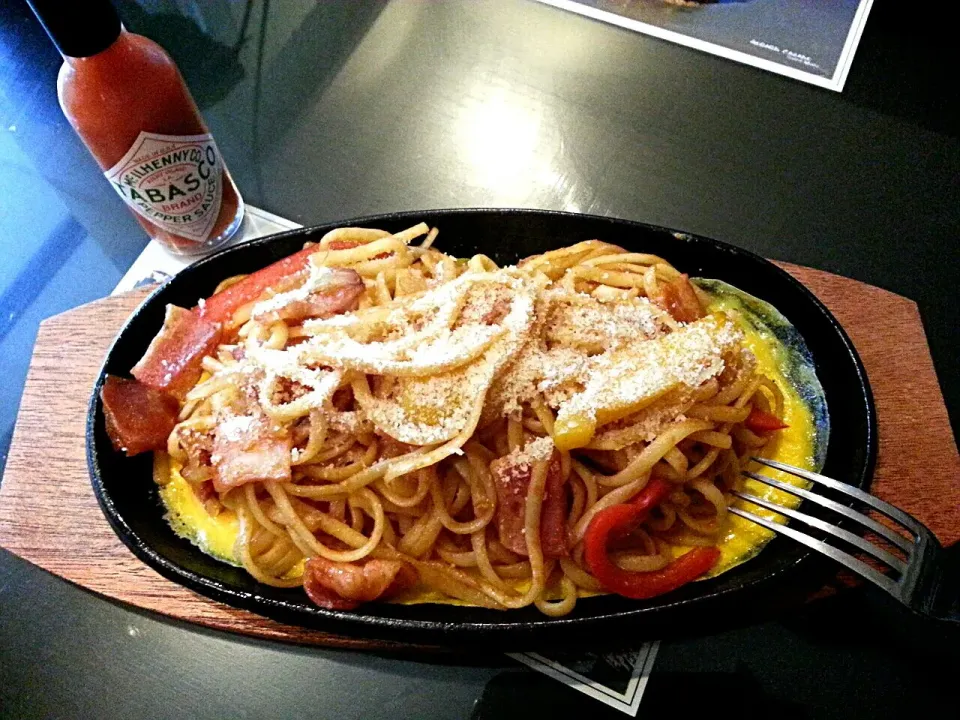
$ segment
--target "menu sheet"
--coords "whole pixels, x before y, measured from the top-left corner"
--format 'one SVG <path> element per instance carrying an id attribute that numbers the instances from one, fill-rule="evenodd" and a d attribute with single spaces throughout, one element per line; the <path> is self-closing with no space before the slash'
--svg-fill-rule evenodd
<path id="1" fill-rule="evenodd" d="M 561 682 L 571 688 L 632 716 L 636 716 L 658 648 L 658 642 L 640 644 L 635 648 L 609 653 L 598 653 L 583 651 L 510 654 L 514 659 Z M 165 281 L 187 266 L 194 259 L 170 255 L 157 242 L 150 242 L 114 290 L 113 295 L 141 286 Z M 229 243 L 234 246 L 256 238 L 302 227 L 298 224 L 247 204 L 243 227 Z"/>
<path id="2" fill-rule="evenodd" d="M 873 0 L 538 0 L 538 1 L 642 33 L 839 92 L 843 88 Z"/>

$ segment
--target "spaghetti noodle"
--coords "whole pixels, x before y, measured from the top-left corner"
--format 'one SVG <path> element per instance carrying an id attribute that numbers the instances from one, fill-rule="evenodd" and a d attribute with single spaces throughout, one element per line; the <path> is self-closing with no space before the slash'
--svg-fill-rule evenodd
<path id="1" fill-rule="evenodd" d="M 192 323 L 215 324 L 217 340 L 178 354 L 170 350 L 171 339 L 203 332 L 166 327 L 138 367 L 185 367 L 198 359 L 189 387 L 180 392 L 177 422 L 154 457 L 157 482 L 166 486 L 173 473 L 187 482 L 210 515 L 234 515 L 239 523 L 233 558 L 261 583 L 278 587 L 303 586 L 313 602 L 344 610 L 372 600 L 405 599 L 414 589 L 440 599 L 500 609 L 534 606 L 549 616 L 567 615 L 581 597 L 607 591 L 641 598 L 668 591 L 709 571 L 716 563 L 740 469 L 782 425 L 784 401 L 779 385 L 760 372 L 737 324 L 726 313 L 707 313 L 707 298 L 666 260 L 593 240 L 535 256 L 503 269 L 482 254 L 460 261 L 434 248 L 437 231 L 422 224 L 399 233 L 357 228 L 335 229 L 285 267 L 225 280 L 193 313 Z"/>

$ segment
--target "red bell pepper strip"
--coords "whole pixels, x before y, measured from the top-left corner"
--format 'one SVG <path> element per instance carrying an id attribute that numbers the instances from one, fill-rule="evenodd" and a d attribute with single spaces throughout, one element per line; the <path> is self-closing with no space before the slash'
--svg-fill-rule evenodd
<path id="1" fill-rule="evenodd" d="M 667 481 L 658 477 L 653 477 L 644 488 L 629 504 L 638 510 L 642 515 L 638 516 L 638 523 L 645 520 L 650 511 L 659 505 L 676 488 Z"/>
<path id="2" fill-rule="evenodd" d="M 317 245 L 312 245 L 249 275 L 233 285 L 208 298 L 195 309 L 200 317 L 211 322 L 223 324 L 229 321 L 238 308 L 259 298 L 267 289 L 276 287 L 280 282 L 300 273 L 307 269 L 310 256 L 322 249 Z"/>
<path id="3" fill-rule="evenodd" d="M 673 489 L 668 482 L 655 477 L 633 502 L 613 506 L 600 511 L 591 521 L 585 537 L 585 560 L 590 572 L 606 590 L 633 599 L 646 599 L 669 592 L 695 579 L 713 567 L 720 558 L 719 548 L 695 548 L 658 571 L 646 572 L 635 572 L 622 569 L 611 560 L 608 550 L 610 541 L 627 534 L 640 523 L 644 521 L 652 508 L 659 504 Z"/>
<path id="4" fill-rule="evenodd" d="M 754 407 L 745 421 L 745 427 L 755 433 L 764 434 L 784 429 L 788 427 L 781 419 L 774 415 Z"/>

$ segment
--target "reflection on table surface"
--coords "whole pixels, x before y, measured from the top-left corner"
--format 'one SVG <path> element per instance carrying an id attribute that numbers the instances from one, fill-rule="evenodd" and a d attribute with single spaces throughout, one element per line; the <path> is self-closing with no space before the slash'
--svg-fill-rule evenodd
<path id="1" fill-rule="evenodd" d="M 637 219 L 719 238 L 773 258 L 811 265 L 888 288 L 918 301 L 955 428 L 960 392 L 952 366 L 959 354 L 955 287 L 960 221 L 956 116 L 946 106 L 952 74 L 942 22 L 893 6 L 877 5 L 842 96 L 525 0 L 203 0 L 117 0 L 127 27 L 159 40 L 179 64 L 247 201 L 305 225 L 403 209 L 478 206 L 543 207 Z M 479 697 L 496 709 L 501 688 L 539 681 L 502 658 L 415 661 L 274 645 L 196 630 L 104 602 L 0 552 L 0 707 L 14 716 L 223 716 L 466 717 Z M 54 91 L 60 59 L 23 3 L 14 3 L 0 21 L 0 373 L 0 452 L 4 459 L 38 321 L 45 317 L 109 293 L 147 241 L 58 110 Z M 874 600 L 851 595 L 789 618 L 702 638 L 664 643 L 645 702 L 661 708 L 680 686 L 706 695 L 718 677 L 728 679 L 766 709 L 827 716 L 849 706 L 850 687 L 859 688 L 853 713 L 877 717 L 936 704 L 944 692 L 939 671 L 914 668 L 879 635 L 894 624 Z M 544 709 L 566 695 L 530 690 Z"/>

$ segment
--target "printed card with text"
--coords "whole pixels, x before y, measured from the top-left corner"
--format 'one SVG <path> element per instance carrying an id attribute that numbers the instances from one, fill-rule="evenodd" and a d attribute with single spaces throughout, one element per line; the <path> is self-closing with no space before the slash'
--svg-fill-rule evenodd
<path id="1" fill-rule="evenodd" d="M 538 0 L 547 4 L 642 33 L 839 92 L 843 88 L 873 0 L 831 0 L 824 2 L 805 0 Z"/>

